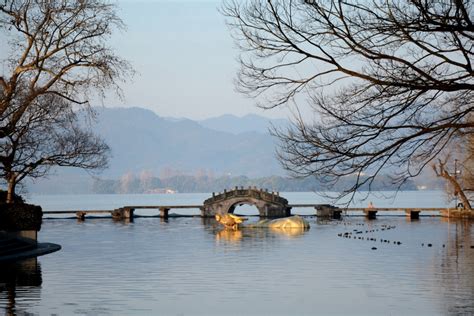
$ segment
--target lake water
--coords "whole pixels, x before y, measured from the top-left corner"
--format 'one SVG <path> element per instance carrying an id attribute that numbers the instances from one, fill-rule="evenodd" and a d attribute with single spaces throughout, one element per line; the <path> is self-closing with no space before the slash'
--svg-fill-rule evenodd
<path id="1" fill-rule="evenodd" d="M 63 245 L 61 251 L 25 263 L 0 267 L 0 311 L 7 315 L 72 315 L 315 315 L 474 315 L 474 227 L 472 223 L 425 216 L 416 221 L 407 220 L 404 216 L 380 216 L 371 222 L 359 215 L 337 221 L 321 221 L 314 217 L 306 217 L 312 227 L 307 231 L 279 232 L 262 229 L 243 229 L 239 231 L 225 231 L 213 221 L 194 217 L 172 218 L 166 221 L 156 218 L 138 218 L 131 222 L 117 222 L 107 218 L 87 218 L 83 223 L 72 219 L 44 219 L 39 240 Z M 30 201 L 42 205 L 44 210 L 85 209 L 109 209 L 125 205 L 154 204 L 200 204 L 209 194 L 177 194 L 173 195 L 141 195 L 31 196 Z M 441 192 L 403 192 L 393 200 L 383 200 L 380 195 L 370 197 L 376 206 L 437 207 L 447 205 Z M 281 193 L 292 203 L 320 203 L 319 197 L 311 193 Z M 237 213 L 257 214 L 256 209 L 239 207 Z M 358 201 L 355 206 L 366 206 L 368 201 Z M 293 212 L 306 213 L 314 210 L 302 209 Z M 340 237 L 346 232 L 351 232 L 351 238 Z M 149 211 L 143 215 L 154 215 Z"/>

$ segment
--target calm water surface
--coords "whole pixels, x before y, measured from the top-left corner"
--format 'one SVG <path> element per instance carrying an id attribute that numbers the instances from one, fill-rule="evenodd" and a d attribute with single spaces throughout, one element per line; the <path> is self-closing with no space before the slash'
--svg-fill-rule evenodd
<path id="1" fill-rule="evenodd" d="M 312 228 L 306 232 L 279 232 L 264 230 L 223 231 L 215 222 L 198 218 L 170 218 L 167 222 L 156 218 L 137 218 L 133 223 L 115 222 L 108 218 L 90 219 L 81 222 L 71 219 L 49 219 L 44 221 L 39 240 L 62 244 L 62 251 L 26 263 L 0 267 L 0 310 L 5 314 L 69 315 L 74 314 L 99 315 L 326 315 L 474 315 L 474 247 L 474 225 L 469 222 L 446 220 L 436 217 L 423 217 L 418 221 L 411 221 L 399 216 L 381 216 L 371 222 L 360 217 L 346 217 L 343 221 L 320 221 L 308 216 Z M 178 195 L 169 196 L 44 196 L 30 197 L 33 202 L 42 204 L 46 210 L 84 208 L 106 208 L 134 204 L 162 204 L 179 201 L 183 204 L 200 204 L 208 195 Z M 409 192 L 395 198 L 396 206 L 438 206 L 445 201 L 439 192 Z M 313 194 L 284 194 L 292 203 L 317 203 Z M 377 206 L 385 206 L 391 202 L 371 197 Z M 238 208 L 239 212 L 253 214 L 257 210 Z M 337 236 L 345 232 L 353 232 L 350 239 Z"/>

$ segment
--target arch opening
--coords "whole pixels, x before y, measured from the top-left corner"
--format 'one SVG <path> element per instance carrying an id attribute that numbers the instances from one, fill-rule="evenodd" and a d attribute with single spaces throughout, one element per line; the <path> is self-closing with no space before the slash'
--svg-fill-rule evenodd
<path id="1" fill-rule="evenodd" d="M 229 208 L 228 213 L 231 213 L 236 215 L 249 216 L 260 216 L 260 211 L 257 206 L 256 204 L 249 202 L 243 201 L 234 204 Z"/>

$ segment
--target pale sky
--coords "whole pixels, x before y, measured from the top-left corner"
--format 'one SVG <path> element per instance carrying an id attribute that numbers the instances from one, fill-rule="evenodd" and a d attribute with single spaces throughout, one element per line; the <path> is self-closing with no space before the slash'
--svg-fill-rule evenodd
<path id="1" fill-rule="evenodd" d="M 264 111 L 255 106 L 255 101 L 236 92 L 233 81 L 238 68 L 237 57 L 239 53 L 231 38 L 223 17 L 218 11 L 221 1 L 194 1 L 186 0 L 165 1 L 161 0 L 135 1 L 118 1 L 120 8 L 120 15 L 127 26 L 127 32 L 113 36 L 112 44 L 119 55 L 129 60 L 138 72 L 133 81 L 123 86 L 125 100 L 121 101 L 109 95 L 103 103 L 107 106 L 137 106 L 151 109 L 160 116 L 183 117 L 194 119 L 201 119 L 226 114 L 232 114 L 240 116 L 250 113 L 254 113 L 270 117 L 286 117 L 288 112 L 284 109 Z"/>

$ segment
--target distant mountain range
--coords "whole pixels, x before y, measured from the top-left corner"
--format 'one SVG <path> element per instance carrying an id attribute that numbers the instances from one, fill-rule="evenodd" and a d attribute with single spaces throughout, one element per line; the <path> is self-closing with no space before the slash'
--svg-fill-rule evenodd
<path id="1" fill-rule="evenodd" d="M 285 187 L 289 181 L 282 178 L 285 174 L 275 156 L 277 140 L 267 132 L 271 125 L 284 128 L 289 123 L 285 120 L 273 120 L 252 114 L 241 117 L 229 115 L 198 121 L 160 117 L 150 110 L 135 107 L 133 108 L 96 108 L 96 119 L 90 127 L 107 142 L 111 149 L 109 168 L 100 174 L 95 180 L 82 170 L 65 168 L 57 170 L 54 175 L 27 184 L 28 191 L 35 193 L 89 193 L 94 191 L 93 186 L 102 180 L 125 181 L 134 178 L 139 179 L 156 177 L 162 179 L 180 179 L 179 188 L 190 192 L 198 191 L 207 187 L 211 188 L 213 184 L 203 183 L 203 179 L 216 179 L 220 177 L 233 183 L 235 177 L 243 176 L 251 179 L 278 176 L 271 178 L 272 187 L 284 189 L 292 189 L 314 186 L 309 178 L 308 183 L 298 182 L 292 183 L 295 187 Z M 254 181 L 246 179 L 249 184 Z M 269 179 L 263 179 L 264 184 Z"/>
<path id="2" fill-rule="evenodd" d="M 132 108 L 96 108 L 96 119 L 90 127 L 107 142 L 111 149 L 109 168 L 99 175 L 103 178 L 116 179 L 131 173 L 138 175 L 143 172 L 159 176 L 165 173 L 194 175 L 200 173 L 229 176 L 240 175 L 251 177 L 260 177 L 284 174 L 275 156 L 276 140 L 268 132 L 268 128 L 272 123 L 278 126 L 288 123 L 284 120 L 272 120 L 256 115 L 248 115 L 240 118 L 232 115 L 226 115 L 201 121 L 185 119 L 164 118 L 147 109 L 134 107 Z M 79 188 L 81 183 L 92 183 L 84 179 L 90 179 L 83 171 L 75 169 L 62 169 L 48 180 L 39 180 L 36 185 L 30 186 L 33 192 L 47 187 L 50 192 L 61 181 L 72 182 L 66 186 Z"/>
<path id="3" fill-rule="evenodd" d="M 227 114 L 217 117 L 198 121 L 198 123 L 207 128 L 219 131 L 235 134 L 240 134 L 248 132 L 255 132 L 267 134 L 271 127 L 282 128 L 288 126 L 289 122 L 285 119 L 270 119 L 254 114 L 249 114 L 242 117 Z"/>
<path id="4" fill-rule="evenodd" d="M 241 118 L 225 116 L 218 118 L 198 122 L 186 119 L 180 120 L 172 120 L 161 118 L 152 111 L 140 108 L 97 108 L 97 121 L 94 127 L 96 133 L 104 138 L 111 148 L 112 156 L 109 169 L 103 175 L 116 177 L 128 172 L 139 172 L 146 170 L 157 174 L 165 168 L 177 170 L 187 173 L 192 173 L 198 170 L 206 170 L 218 174 L 245 175 L 251 177 L 256 177 L 282 174 L 282 170 L 275 158 L 275 139 L 265 132 L 270 121 L 262 117 L 254 116 L 248 116 Z"/>

